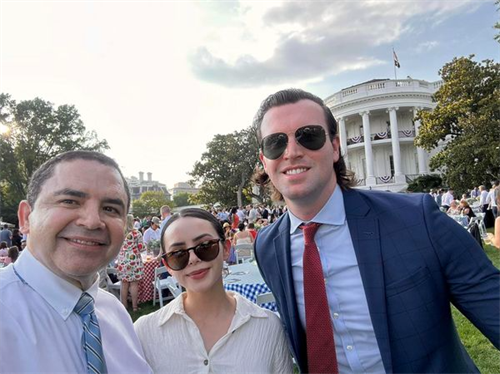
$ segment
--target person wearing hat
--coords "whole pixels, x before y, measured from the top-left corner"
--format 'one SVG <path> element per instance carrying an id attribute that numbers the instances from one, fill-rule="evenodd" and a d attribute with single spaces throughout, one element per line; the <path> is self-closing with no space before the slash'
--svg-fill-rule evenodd
<path id="1" fill-rule="evenodd" d="M 160 230 L 159 228 L 161 223 L 158 217 L 153 217 L 151 220 L 151 224 L 149 228 L 145 231 L 143 238 L 143 242 L 147 248 L 148 243 L 153 240 L 160 240 Z"/>

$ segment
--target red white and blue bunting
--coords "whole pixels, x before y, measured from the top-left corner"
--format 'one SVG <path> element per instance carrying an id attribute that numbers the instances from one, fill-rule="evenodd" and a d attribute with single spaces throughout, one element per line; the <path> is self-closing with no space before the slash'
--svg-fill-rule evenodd
<path id="1" fill-rule="evenodd" d="M 362 136 L 356 136 L 349 139 L 354 143 L 360 143 L 362 140 Z"/>
<path id="2" fill-rule="evenodd" d="M 388 137 L 388 133 L 386 132 L 380 132 L 375 134 L 376 138 L 380 139 L 384 139 Z"/>
<path id="3" fill-rule="evenodd" d="M 412 137 L 413 135 L 413 130 L 403 130 L 401 131 L 404 136 L 407 137 Z"/>
<path id="4" fill-rule="evenodd" d="M 392 178 L 392 176 L 388 175 L 390 176 L 383 176 L 379 177 L 381 181 L 381 182 L 386 183 L 387 183 L 391 182 Z"/>

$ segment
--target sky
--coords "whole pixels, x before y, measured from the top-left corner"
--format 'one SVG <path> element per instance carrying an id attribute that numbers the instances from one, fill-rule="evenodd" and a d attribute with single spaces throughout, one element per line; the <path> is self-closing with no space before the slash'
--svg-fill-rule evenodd
<path id="1" fill-rule="evenodd" d="M 217 134 L 231 133 L 249 127 L 261 102 L 270 94 L 284 88 L 298 87 L 325 98 L 347 87 L 373 79 L 394 79 L 392 48 L 396 51 L 401 67 L 397 70 L 398 78 L 410 77 L 430 81 L 439 80 L 439 69 L 455 57 L 475 54 L 477 62 L 486 58 L 500 62 L 500 45 L 495 41 L 493 25 L 500 17 L 493 0 L 427 0 L 255 1 L 46 1 L 0 0 L 0 92 L 10 94 L 17 102 L 39 97 L 56 105 L 71 104 L 77 108 L 86 127 L 108 141 L 110 148 L 106 153 L 117 160 L 126 176 L 137 176 L 140 171 L 153 173 L 153 178 L 172 188 L 175 183 L 190 180 L 188 173 L 206 150 L 206 144 Z"/>

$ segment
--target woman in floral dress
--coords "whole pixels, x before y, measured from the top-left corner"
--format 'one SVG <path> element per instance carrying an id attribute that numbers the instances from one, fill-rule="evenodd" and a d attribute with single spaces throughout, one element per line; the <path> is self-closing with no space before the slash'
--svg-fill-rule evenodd
<path id="1" fill-rule="evenodd" d="M 133 227 L 134 221 L 133 215 L 129 214 L 127 217 L 127 234 L 118 256 L 117 267 L 117 275 L 121 282 L 121 300 L 126 309 L 128 306 L 128 294 L 130 290 L 131 299 L 134 312 L 138 310 L 138 291 L 139 281 L 143 278 L 144 270 L 140 252 L 144 249 L 142 234 Z"/>

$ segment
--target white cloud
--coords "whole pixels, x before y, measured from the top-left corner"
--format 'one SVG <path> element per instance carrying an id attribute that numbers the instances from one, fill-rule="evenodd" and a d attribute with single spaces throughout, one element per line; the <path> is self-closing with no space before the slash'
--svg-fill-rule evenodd
<path id="1" fill-rule="evenodd" d="M 434 40 L 435 41 L 428 41 L 420 43 L 419 43 L 415 49 L 415 52 L 418 53 L 427 52 L 435 48 L 439 45 L 439 42 Z"/>
<path id="2" fill-rule="evenodd" d="M 203 80 L 229 87 L 255 87 L 302 82 L 342 72 L 376 65 L 381 62 L 372 57 L 373 48 L 381 45 L 393 43 L 399 39 L 402 34 L 411 30 L 411 23 L 425 16 L 429 24 L 436 24 L 458 12 L 479 6 L 478 2 L 473 0 L 461 1 L 438 0 L 432 1 L 367 1 L 333 2 L 318 1 L 304 2 L 288 1 L 272 2 L 270 6 L 259 3 L 242 3 L 238 9 L 239 25 L 228 28 L 217 24 L 217 31 L 208 42 L 201 45 L 191 54 L 190 61 L 194 74 Z M 435 45 L 429 44 L 421 47 L 429 49 Z M 361 66 L 359 60 L 364 61 Z"/>

